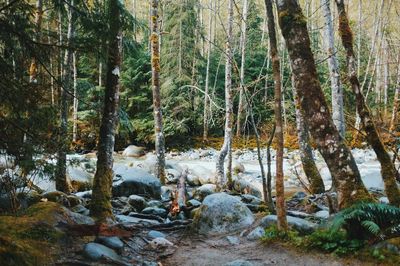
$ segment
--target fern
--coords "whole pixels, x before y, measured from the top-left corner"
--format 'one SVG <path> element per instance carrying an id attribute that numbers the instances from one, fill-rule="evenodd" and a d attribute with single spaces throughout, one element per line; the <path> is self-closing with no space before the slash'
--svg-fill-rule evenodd
<path id="1" fill-rule="evenodd" d="M 342 228 L 346 230 L 350 238 L 361 239 L 368 239 L 373 242 L 400 236 L 400 208 L 393 206 L 384 204 L 372 203 L 360 203 L 343 210 L 337 214 L 332 222 L 330 229 L 330 234 L 332 235 L 338 233 Z"/>

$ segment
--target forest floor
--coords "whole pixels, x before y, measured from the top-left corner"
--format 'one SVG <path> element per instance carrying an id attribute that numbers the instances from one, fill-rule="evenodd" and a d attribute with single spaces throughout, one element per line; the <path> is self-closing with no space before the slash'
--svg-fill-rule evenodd
<path id="1" fill-rule="evenodd" d="M 267 265 L 282 265 L 311 266 L 328 265 L 332 266 L 339 265 L 369 265 L 353 259 L 346 259 L 336 258 L 328 254 L 324 254 L 305 252 L 289 247 L 279 243 L 263 243 L 259 241 L 249 241 L 245 238 L 241 238 L 237 235 L 241 242 L 237 244 L 232 244 L 228 242 L 226 236 L 205 237 L 197 236 L 198 237 L 189 236 L 186 238 L 182 239 L 177 248 L 175 253 L 170 257 L 162 261 L 162 265 L 167 266 L 179 265 L 192 266 L 211 266 L 224 265 L 236 261 L 245 261 L 252 264 L 235 264 L 238 265 L 252 265 L 256 266 Z"/>

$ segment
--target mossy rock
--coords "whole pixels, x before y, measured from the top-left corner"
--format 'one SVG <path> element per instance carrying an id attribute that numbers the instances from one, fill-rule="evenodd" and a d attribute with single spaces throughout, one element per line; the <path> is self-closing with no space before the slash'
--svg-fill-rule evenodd
<path id="1" fill-rule="evenodd" d="M 50 265 L 54 263 L 54 259 L 59 250 L 57 244 L 65 235 L 63 232 L 55 228 L 56 223 L 65 219 L 66 213 L 64 208 L 58 204 L 51 202 L 41 202 L 30 207 L 18 216 L 0 216 L 0 259 L 1 265 L 16 265 L 20 266 L 29 265 Z"/>

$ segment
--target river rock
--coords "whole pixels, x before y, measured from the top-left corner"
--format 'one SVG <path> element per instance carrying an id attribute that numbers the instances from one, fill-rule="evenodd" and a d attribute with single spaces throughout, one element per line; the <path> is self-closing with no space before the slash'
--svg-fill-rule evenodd
<path id="1" fill-rule="evenodd" d="M 200 165 L 192 165 L 194 166 L 190 167 L 190 174 L 192 174 L 198 177 L 200 182 L 200 184 L 204 185 L 205 184 L 215 184 L 216 182 L 216 177 L 214 173 L 210 170 Z"/>
<path id="2" fill-rule="evenodd" d="M 166 218 L 168 213 L 167 212 L 165 209 L 156 207 L 148 207 L 142 210 L 143 215 L 144 214 L 148 214 L 155 215 L 165 218 Z"/>
<path id="3" fill-rule="evenodd" d="M 148 232 L 148 237 L 151 239 L 160 238 L 164 238 L 167 236 L 163 233 L 155 230 L 152 230 Z"/>
<path id="4" fill-rule="evenodd" d="M 129 196 L 133 194 L 147 195 L 151 197 L 159 199 L 161 192 L 161 183 L 157 178 L 152 175 L 141 169 L 133 168 L 128 168 L 125 172 L 121 174 L 120 180 L 113 182 L 112 192 L 114 197 L 125 196 Z"/>
<path id="5" fill-rule="evenodd" d="M 247 239 L 252 241 L 254 240 L 258 240 L 262 238 L 264 236 L 265 232 L 263 228 L 259 226 L 257 227 L 247 235 Z"/>
<path id="6" fill-rule="evenodd" d="M 287 216 L 287 221 L 289 226 L 300 232 L 300 233 L 307 234 L 311 233 L 317 229 L 318 225 L 314 223 L 308 221 L 304 219 L 299 218 L 290 216 Z M 277 224 L 277 216 L 275 215 L 268 215 L 264 217 L 263 217 L 260 223 L 261 227 L 267 228 L 273 225 Z"/>
<path id="7" fill-rule="evenodd" d="M 141 147 L 133 145 L 130 145 L 123 151 L 122 156 L 131 157 L 140 157 L 144 155 L 145 154 L 144 150 L 146 150 L 142 147 Z"/>
<path id="8" fill-rule="evenodd" d="M 95 243 L 89 243 L 85 245 L 84 250 L 84 255 L 90 259 L 94 261 L 98 261 L 104 258 L 110 259 L 114 261 L 120 261 L 121 259 L 119 255 L 113 250 L 101 244 Z"/>
<path id="9" fill-rule="evenodd" d="M 144 197 L 143 197 L 136 195 L 130 195 L 128 199 L 128 203 L 133 207 L 134 207 L 135 210 L 139 212 L 143 210 L 143 209 L 147 207 L 147 203 Z"/>
<path id="10" fill-rule="evenodd" d="M 188 207 L 193 206 L 195 208 L 200 207 L 201 203 L 201 202 L 195 199 L 192 199 L 187 201 L 187 206 L 190 206 Z"/>
<path id="11" fill-rule="evenodd" d="M 238 198 L 224 193 L 218 193 L 207 196 L 204 200 L 196 217 L 194 223 L 200 233 L 204 234 L 227 233 L 236 231 L 247 227 L 254 222 L 254 217 L 251 211 Z"/>
<path id="12" fill-rule="evenodd" d="M 200 180 L 198 176 L 192 174 L 188 174 L 187 177 L 187 181 L 188 185 L 193 186 L 197 186 L 201 185 Z"/>
<path id="13" fill-rule="evenodd" d="M 116 236 L 110 237 L 99 236 L 95 241 L 106 246 L 109 248 L 110 248 L 117 251 L 117 252 L 121 252 L 124 246 L 123 242 L 117 237 Z"/>
<path id="14" fill-rule="evenodd" d="M 201 201 L 207 196 L 212 194 L 216 192 L 216 185 L 212 184 L 204 184 L 195 190 L 193 197 L 198 200 Z"/>

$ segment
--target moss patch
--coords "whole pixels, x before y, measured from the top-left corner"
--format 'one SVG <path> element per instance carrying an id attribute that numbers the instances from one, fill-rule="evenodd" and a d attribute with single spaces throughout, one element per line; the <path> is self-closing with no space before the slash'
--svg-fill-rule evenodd
<path id="1" fill-rule="evenodd" d="M 64 212 L 60 205 L 50 202 L 36 204 L 17 216 L 0 216 L 0 262 L 4 265 L 48 265 L 52 263 L 54 257 L 57 253 L 57 244 L 64 234 L 54 228 L 54 224 L 63 217 Z"/>

